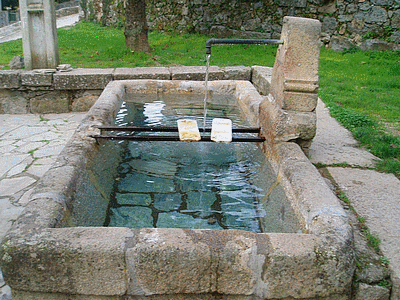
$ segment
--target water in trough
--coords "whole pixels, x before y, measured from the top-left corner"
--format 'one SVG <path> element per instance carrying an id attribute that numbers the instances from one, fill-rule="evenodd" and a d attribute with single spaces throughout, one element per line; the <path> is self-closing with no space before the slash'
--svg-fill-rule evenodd
<path id="1" fill-rule="evenodd" d="M 139 141 L 115 142 L 122 151 L 122 159 L 117 169 L 118 173 L 110 199 L 104 225 L 134 228 L 154 227 L 158 228 L 239 229 L 257 232 L 296 232 L 301 229 L 296 217 L 282 190 L 275 183 L 276 176 L 271 175 L 270 166 L 257 143 L 231 143 L 227 144 L 206 142 L 185 143 L 181 142 Z M 179 106 L 170 104 L 169 98 L 177 96 L 165 94 L 160 100 L 159 95 L 146 96 L 138 95 L 132 100 L 124 102 L 116 118 L 116 125 L 127 126 L 176 126 L 177 119 L 192 118 L 201 124 L 204 118 L 201 95 L 180 95 Z M 233 96 L 229 95 L 212 96 L 208 104 L 207 127 L 210 127 L 213 117 L 231 118 L 234 127 L 244 127 L 249 125 L 241 117 Z M 159 135 L 164 133 L 149 133 Z"/>

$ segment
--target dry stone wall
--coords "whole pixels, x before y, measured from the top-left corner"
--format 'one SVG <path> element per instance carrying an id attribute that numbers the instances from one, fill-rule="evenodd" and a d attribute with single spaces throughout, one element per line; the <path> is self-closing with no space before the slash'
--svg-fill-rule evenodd
<path id="1" fill-rule="evenodd" d="M 348 42 L 358 45 L 366 38 L 370 39 L 378 38 L 393 42 L 400 43 L 400 0 L 262 0 L 258 1 L 250 0 L 168 0 L 162 1 L 148 0 L 147 5 L 149 26 L 154 29 L 204 33 L 224 37 L 232 35 L 251 37 L 279 38 L 281 30 L 283 16 L 294 16 L 311 18 L 320 20 L 322 24 L 323 40 L 327 45 L 333 36 L 345 37 Z M 86 18 L 103 22 L 106 25 L 123 25 L 123 3 L 119 0 L 85 0 L 85 8 Z M 333 43 L 341 42 L 337 38 Z"/>

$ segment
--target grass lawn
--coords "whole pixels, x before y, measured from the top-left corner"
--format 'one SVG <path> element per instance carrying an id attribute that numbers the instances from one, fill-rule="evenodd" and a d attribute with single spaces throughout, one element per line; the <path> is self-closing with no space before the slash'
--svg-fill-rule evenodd
<path id="1" fill-rule="evenodd" d="M 331 114 L 353 133 L 357 140 L 382 160 L 377 166 L 379 170 L 393 173 L 400 178 L 400 52 L 373 52 L 350 51 L 346 53 L 338 53 L 322 48 L 320 58 L 320 88 L 319 95 L 330 109 Z M 149 32 L 149 40 L 152 50 L 152 54 L 140 53 L 132 53 L 126 49 L 124 35 L 121 29 L 102 27 L 98 24 L 88 23 L 80 23 L 73 27 L 58 30 L 59 51 L 61 63 L 71 64 L 75 68 L 81 67 L 90 68 L 108 68 L 150 66 L 205 65 L 205 43 L 209 36 L 192 34 L 181 34 Z M 277 47 L 272 45 L 224 45 L 212 47 L 211 64 L 220 66 L 253 65 L 273 66 Z M 11 58 L 22 54 L 22 40 L 0 44 L 0 69 L 6 69 Z"/>

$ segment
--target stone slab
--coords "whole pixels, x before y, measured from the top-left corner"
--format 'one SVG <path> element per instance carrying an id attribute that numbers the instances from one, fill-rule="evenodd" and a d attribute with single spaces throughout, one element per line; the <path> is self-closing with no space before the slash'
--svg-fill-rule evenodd
<path id="1" fill-rule="evenodd" d="M 53 77 L 51 72 L 45 73 L 47 72 L 40 72 L 37 70 L 33 71 L 23 72 L 21 74 L 21 79 L 22 85 L 27 86 L 51 86 L 53 82 Z"/>
<path id="2" fill-rule="evenodd" d="M 359 215 L 365 218 L 366 223 L 372 234 L 380 238 L 381 242 L 380 247 L 384 256 L 390 260 L 389 267 L 392 272 L 393 288 L 395 293 L 399 294 L 400 288 L 400 251 L 400 231 L 398 230 L 400 222 L 400 208 L 399 204 L 400 194 L 400 180 L 396 178 L 393 174 L 385 174 L 370 170 L 366 170 L 346 168 L 339 168 L 329 167 L 328 170 L 341 189 L 345 193 L 351 204 Z"/>
<path id="3" fill-rule="evenodd" d="M 111 208 L 110 224 L 108 225 L 111 227 L 119 227 L 136 228 L 140 228 L 153 227 L 153 222 L 152 211 L 150 208 L 137 206 L 135 207 L 124 206 L 116 208 Z"/>
<path id="4" fill-rule="evenodd" d="M 0 183 L 0 196 L 11 196 L 27 187 L 36 182 L 36 180 L 32 178 L 25 176 L 23 177 L 19 177 L 8 179 L 3 179 Z"/>
<path id="5" fill-rule="evenodd" d="M 55 93 L 48 93 L 40 97 L 30 99 L 30 112 L 34 114 L 60 113 L 69 113 L 69 106 L 70 102 L 66 95 L 59 94 Z"/>
<path id="6" fill-rule="evenodd" d="M 169 80 L 171 76 L 168 68 L 162 67 L 138 67 L 136 68 L 116 68 L 113 75 L 115 80 L 140 79 L 152 79 Z"/>
<path id="7" fill-rule="evenodd" d="M 46 146 L 45 146 L 38 150 L 34 152 L 34 157 L 37 158 L 51 157 L 55 157 L 60 154 L 63 149 L 65 145 L 63 144 L 58 144 L 60 145 Z"/>
<path id="8" fill-rule="evenodd" d="M 152 201 L 151 198 L 150 194 L 132 193 L 120 194 L 122 193 L 116 193 L 116 199 L 118 204 L 121 205 L 135 205 L 146 206 L 150 205 Z"/>
<path id="9" fill-rule="evenodd" d="M 312 140 L 316 133 L 316 116 L 315 112 L 290 111 L 282 110 L 270 95 L 260 104 L 260 122 L 263 133 L 266 138 L 272 142 L 281 142 L 290 141 L 298 139 L 307 140 Z"/>
<path id="10" fill-rule="evenodd" d="M 205 80 L 206 68 L 205 66 L 192 66 L 188 67 L 170 67 L 169 69 L 171 73 L 171 80 L 192 80 L 201 81 Z M 224 74 L 222 70 L 217 66 L 209 66 L 209 80 L 220 80 L 224 79 Z"/>
<path id="11" fill-rule="evenodd" d="M 21 139 L 29 137 L 49 131 L 48 130 L 48 128 L 41 126 L 35 126 L 23 125 L 3 136 L 2 138 L 9 139 Z"/>
<path id="12" fill-rule="evenodd" d="M 374 161 L 379 159 L 366 150 L 358 146 L 358 142 L 352 137 L 351 133 L 338 123 L 338 121 L 329 115 L 329 110 L 319 98 L 317 108 L 317 130 L 309 151 L 309 158 L 312 163 L 320 163 L 328 165 L 346 163 L 352 166 L 373 167 L 375 162 Z"/>
<path id="13" fill-rule="evenodd" d="M 5 154 L 0 156 L 0 177 L 4 176 L 7 172 L 15 166 L 19 164 L 29 156 L 29 154 L 15 154 L 7 153 Z"/>
<path id="14" fill-rule="evenodd" d="M 114 69 L 75 69 L 68 72 L 58 72 L 53 75 L 54 86 L 56 90 L 69 90 L 92 89 L 104 89 L 107 84 L 112 81 Z"/>
<path id="15" fill-rule="evenodd" d="M 28 102 L 19 91 L 0 89 L 0 114 L 25 114 L 28 112 L 27 105 L 28 107 Z"/>
<path id="16" fill-rule="evenodd" d="M 162 211 L 167 211 L 165 212 L 176 210 L 180 207 L 182 201 L 181 196 L 181 194 L 177 193 L 173 193 L 169 194 L 155 194 L 154 197 L 154 207 L 159 210 Z"/>
<path id="17" fill-rule="evenodd" d="M 224 73 L 224 79 L 227 80 L 243 80 L 250 81 L 251 79 L 251 69 L 250 67 L 238 66 L 226 66 L 228 67 L 223 67 L 221 68 Z"/>
<path id="18" fill-rule="evenodd" d="M 101 228 L 80 228 L 45 229 L 39 233 L 37 228 L 24 235 L 23 239 L 17 239 L 9 238 L 2 250 L 5 258 L 2 262 L 2 270 L 10 286 L 16 290 L 40 291 L 70 294 L 91 295 L 96 296 L 100 299 L 99 295 L 110 296 L 121 296 L 125 294 L 127 281 L 126 275 L 124 250 L 128 229 L 124 228 L 107 228 L 106 232 Z M 26 266 L 34 266 L 33 269 Z"/>
<path id="19" fill-rule="evenodd" d="M 375 285 L 374 286 L 362 283 L 361 283 L 356 293 L 354 300 L 389 300 L 390 295 L 390 291 L 388 288 Z"/>
<path id="20" fill-rule="evenodd" d="M 8 89 L 13 88 L 19 88 L 21 84 L 20 71 L 10 70 L 4 70 L 0 72 L 0 88 Z"/>
<path id="21" fill-rule="evenodd" d="M 268 95 L 270 91 L 270 89 L 272 73 L 273 68 L 260 66 L 253 66 L 252 69 L 252 81 L 253 85 L 257 88 L 258 92 L 263 95 Z"/>

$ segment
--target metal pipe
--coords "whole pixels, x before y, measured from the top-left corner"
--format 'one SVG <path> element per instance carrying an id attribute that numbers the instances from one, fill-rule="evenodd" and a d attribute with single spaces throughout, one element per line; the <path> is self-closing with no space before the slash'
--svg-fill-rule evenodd
<path id="1" fill-rule="evenodd" d="M 156 126 L 158 127 L 145 126 L 141 127 L 133 126 L 96 126 L 94 127 L 105 131 L 124 131 L 135 132 L 133 131 L 142 132 L 178 132 L 178 127 Z M 249 128 L 232 128 L 232 132 L 235 133 L 260 133 L 260 128 L 255 128 L 251 127 Z M 211 128 L 207 128 L 206 127 L 205 132 L 211 132 Z"/>
<path id="2" fill-rule="evenodd" d="M 271 39 L 219 39 L 211 38 L 206 41 L 206 55 L 211 54 L 211 46 L 214 44 L 283 44 L 283 40 Z"/>
<path id="3" fill-rule="evenodd" d="M 99 138 L 100 139 L 123 140 L 144 141 L 180 141 L 179 136 L 151 136 L 145 135 L 141 136 L 131 135 L 90 135 L 87 137 L 95 138 L 97 142 Z M 264 142 L 266 138 L 260 137 L 232 137 L 232 142 Z M 203 136 L 200 141 L 203 142 L 210 142 L 211 140 L 210 136 Z"/>

